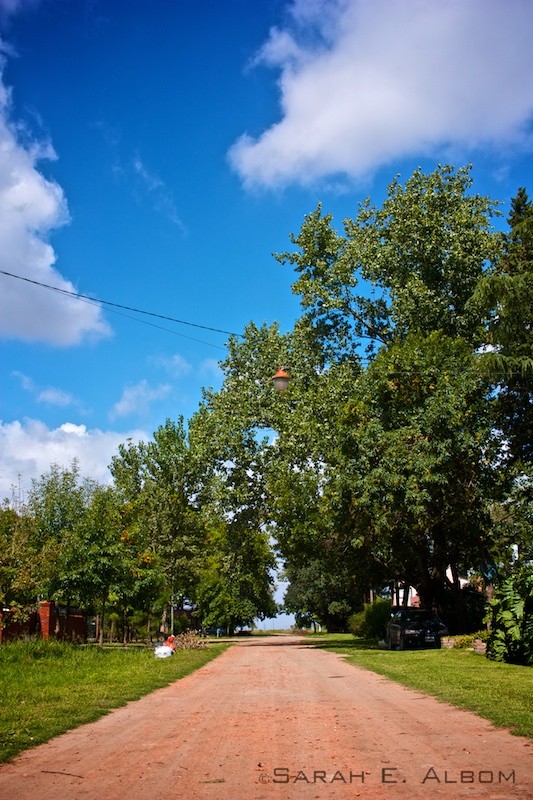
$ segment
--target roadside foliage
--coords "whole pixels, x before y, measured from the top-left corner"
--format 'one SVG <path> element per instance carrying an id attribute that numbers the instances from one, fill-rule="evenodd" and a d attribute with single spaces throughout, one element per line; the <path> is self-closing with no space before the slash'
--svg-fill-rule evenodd
<path id="1" fill-rule="evenodd" d="M 282 332 L 276 324 L 248 324 L 241 337 L 230 337 L 220 391 L 206 390 L 199 409 L 190 420 L 167 420 L 145 444 L 124 443 L 111 464 L 112 486 L 102 488 L 82 479 L 75 463 L 69 470 L 54 466 L 34 485 L 27 508 L 4 507 L 0 514 L 0 589 L 4 605 L 23 610 L 41 594 L 100 614 L 101 638 L 112 623 L 125 638 L 132 629 L 145 633 L 163 626 L 235 629 L 275 614 L 273 571 L 281 566 L 289 585 L 284 605 L 303 625 L 322 624 L 332 631 L 346 630 L 349 618 L 377 595 L 391 599 L 401 587 L 414 587 L 422 606 L 439 611 L 452 632 L 470 633 L 481 628 L 485 598 L 490 598 L 491 630 L 489 657 L 530 663 L 529 595 L 532 569 L 533 339 L 533 208 L 524 188 L 517 191 L 506 226 L 495 200 L 474 193 L 469 167 L 440 166 L 430 175 L 417 170 L 403 184 L 395 178 L 380 208 L 367 199 L 339 231 L 321 205 L 306 216 L 288 251 L 275 257 L 294 271 L 293 291 L 300 298 L 301 314 L 290 331 Z M 285 392 L 274 392 L 271 376 L 282 366 L 292 378 Z"/>

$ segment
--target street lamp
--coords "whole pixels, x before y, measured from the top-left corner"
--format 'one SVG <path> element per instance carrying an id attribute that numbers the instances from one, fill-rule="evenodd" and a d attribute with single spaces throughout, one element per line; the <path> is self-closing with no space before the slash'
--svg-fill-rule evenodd
<path id="1" fill-rule="evenodd" d="M 291 376 L 281 367 L 272 378 L 275 390 L 279 392 L 283 392 L 287 389 L 289 384 L 291 380 Z"/>

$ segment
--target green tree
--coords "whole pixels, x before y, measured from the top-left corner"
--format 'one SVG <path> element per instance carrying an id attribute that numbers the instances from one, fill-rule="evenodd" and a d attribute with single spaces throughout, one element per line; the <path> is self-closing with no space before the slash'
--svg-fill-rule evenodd
<path id="1" fill-rule="evenodd" d="M 273 597 L 273 580 L 270 573 L 275 564 L 267 536 L 259 531 L 249 530 L 236 531 L 235 527 L 225 524 L 213 529 L 210 538 L 210 546 L 201 575 L 197 593 L 200 619 L 203 627 L 223 627 L 231 634 L 239 627 L 252 626 L 256 618 L 263 619 L 274 616 L 278 612 Z"/>
<path id="2" fill-rule="evenodd" d="M 476 289 L 475 300 L 484 309 L 487 316 L 486 346 L 479 359 L 495 388 L 495 422 L 502 430 L 507 438 L 509 458 L 523 467 L 533 462 L 533 327 L 531 323 L 531 310 L 533 306 L 533 205 L 522 187 L 511 202 L 511 212 L 508 219 L 511 231 L 503 236 L 503 252 L 493 267 L 485 274 Z"/>
<path id="3" fill-rule="evenodd" d="M 360 605 L 357 601 L 359 587 L 350 573 L 350 564 L 344 561 L 331 562 L 331 552 L 319 551 L 304 561 L 289 560 L 284 572 L 284 577 L 290 582 L 284 598 L 284 609 L 289 613 L 294 613 L 296 619 L 318 622 L 330 632 L 342 632 L 347 629 L 348 619 L 356 607 Z"/>
<path id="4" fill-rule="evenodd" d="M 312 324 L 322 351 L 330 361 L 357 353 L 361 339 L 370 339 L 374 348 L 412 333 L 426 334 L 438 330 L 452 337 L 458 336 L 474 342 L 480 336 L 479 311 L 471 298 L 484 269 L 498 257 L 502 242 L 491 226 L 491 219 L 497 212 L 497 203 L 486 197 L 470 193 L 472 183 L 469 166 L 456 170 L 450 166 L 439 166 L 432 174 L 425 174 L 418 168 L 403 186 L 397 178 L 392 182 L 381 209 L 373 206 L 369 198 L 360 204 L 356 218 L 344 220 L 344 236 L 333 230 L 331 214 L 323 217 L 321 207 L 307 217 L 298 236 L 290 237 L 300 250 L 279 254 L 278 259 L 292 264 L 299 276 L 292 289 L 300 296 L 305 317 Z"/>
<path id="5" fill-rule="evenodd" d="M 344 221 L 344 236 L 334 231 L 331 215 L 323 216 L 321 207 L 306 218 L 299 235 L 291 238 L 299 250 L 277 256 L 294 267 L 298 277 L 292 289 L 300 295 L 304 313 L 296 328 L 311 366 L 300 383 L 298 362 L 284 408 L 289 424 L 277 419 L 278 436 L 267 480 L 277 506 L 276 535 L 289 568 L 304 570 L 314 548 L 329 552 L 329 564 L 345 563 L 359 594 L 395 579 L 416 585 L 426 605 L 441 604 L 444 591 L 452 587 L 460 605 L 458 574 L 489 558 L 490 545 L 487 502 L 491 495 L 501 439 L 494 435 L 489 402 L 490 382 L 476 368 L 474 352 L 485 340 L 482 305 L 475 294 L 479 281 L 502 253 L 502 237 L 491 227 L 497 203 L 471 192 L 470 170 L 444 166 L 425 176 L 419 169 L 403 185 L 393 180 L 381 209 L 365 200 L 354 219 Z M 360 348 L 363 340 L 370 340 L 365 367 Z"/>
<path id="6" fill-rule="evenodd" d="M 182 418 L 175 422 L 168 420 L 154 432 L 153 441 L 147 443 L 144 452 L 144 479 L 143 498 L 146 503 L 144 521 L 150 534 L 151 541 L 155 544 L 162 571 L 171 595 L 177 598 L 193 599 L 203 556 L 205 537 L 204 526 L 195 502 L 190 450 Z"/>
<path id="7" fill-rule="evenodd" d="M 81 549 L 78 534 L 88 507 L 94 484 L 81 478 L 78 463 L 73 461 L 70 468 L 65 468 L 53 463 L 48 471 L 32 482 L 32 488 L 28 495 L 28 508 L 35 521 L 33 545 L 38 553 L 39 569 L 37 575 L 37 583 L 38 593 L 49 600 L 58 600 L 68 605 L 80 603 L 83 588 L 81 574 L 78 568 Z"/>
<path id="8" fill-rule="evenodd" d="M 114 600 L 118 600 L 122 609 L 126 609 L 138 601 L 138 573 L 145 565 L 142 554 L 138 551 L 124 527 L 120 504 L 114 487 L 94 485 L 86 512 L 81 521 L 72 545 L 77 547 L 75 558 L 77 579 L 81 602 L 86 608 L 95 605 L 99 612 L 99 641 L 102 646 L 108 606 Z"/>
<path id="9" fill-rule="evenodd" d="M 222 625 L 231 629 L 238 625 L 250 624 L 253 619 L 274 616 L 277 610 L 273 597 L 273 570 L 275 566 L 275 558 L 270 544 L 265 513 L 265 469 L 263 459 L 267 441 L 258 438 L 246 412 L 246 400 L 232 390 L 208 395 L 198 412 L 191 421 L 190 431 L 192 452 L 198 468 L 197 496 L 206 528 L 210 531 L 208 545 L 208 558 L 203 571 L 198 597 L 200 613 L 205 625 Z M 241 421 L 236 423 L 234 411 Z"/>
<path id="10" fill-rule="evenodd" d="M 346 467 L 338 481 L 341 491 L 348 495 L 353 527 L 352 546 L 360 552 L 365 562 L 376 561 L 377 573 L 389 582 L 400 581 L 416 587 L 424 606 L 442 609 L 447 591 L 452 591 L 456 601 L 457 625 L 464 625 L 463 595 L 460 591 L 459 577 L 485 559 L 491 543 L 486 497 L 491 484 L 499 442 L 493 436 L 485 383 L 477 369 L 473 354 L 464 341 L 435 333 L 428 336 L 412 335 L 379 354 L 356 385 L 353 400 L 346 407 Z"/>
<path id="11" fill-rule="evenodd" d="M 185 602 L 195 602 L 195 595 L 206 549 L 206 533 L 204 521 L 199 511 L 193 459 L 182 419 L 175 422 L 168 420 L 155 431 L 151 441 L 135 445 L 130 442 L 120 447 L 118 455 L 114 457 L 110 468 L 123 504 L 123 512 L 127 520 L 130 534 L 139 540 L 143 540 L 146 558 L 152 553 L 152 567 L 158 570 L 161 579 L 160 588 L 164 597 L 162 625 L 165 629 L 168 624 L 167 613 L 171 603 L 183 606 Z"/>
<path id="12" fill-rule="evenodd" d="M 6 504 L 0 508 L 0 604 L 5 607 L 15 608 L 24 610 L 36 602 L 37 590 L 38 555 L 33 544 L 34 523 L 32 518 L 24 508 L 17 511 Z"/>

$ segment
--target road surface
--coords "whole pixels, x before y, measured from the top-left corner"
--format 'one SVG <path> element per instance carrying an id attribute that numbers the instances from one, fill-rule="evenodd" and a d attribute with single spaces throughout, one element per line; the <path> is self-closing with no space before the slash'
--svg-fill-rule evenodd
<path id="1" fill-rule="evenodd" d="M 532 797 L 532 742 L 497 729 L 473 714 L 452 707 L 346 663 L 340 656 L 310 646 L 296 637 L 280 636 L 243 642 L 184 679 L 25 753 L 0 769 L 0 800 L 199 800 L 307 800 L 363 798 L 367 800 L 445 799 L 450 800 L 527 800 Z"/>

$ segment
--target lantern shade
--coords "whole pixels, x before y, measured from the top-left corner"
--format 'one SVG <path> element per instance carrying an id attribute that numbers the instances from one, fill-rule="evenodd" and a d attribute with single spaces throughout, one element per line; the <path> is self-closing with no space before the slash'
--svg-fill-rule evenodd
<path id="1" fill-rule="evenodd" d="M 273 377 L 272 375 L 272 380 L 276 391 L 282 392 L 286 390 L 291 380 L 291 376 L 283 369 L 279 369 Z"/>

